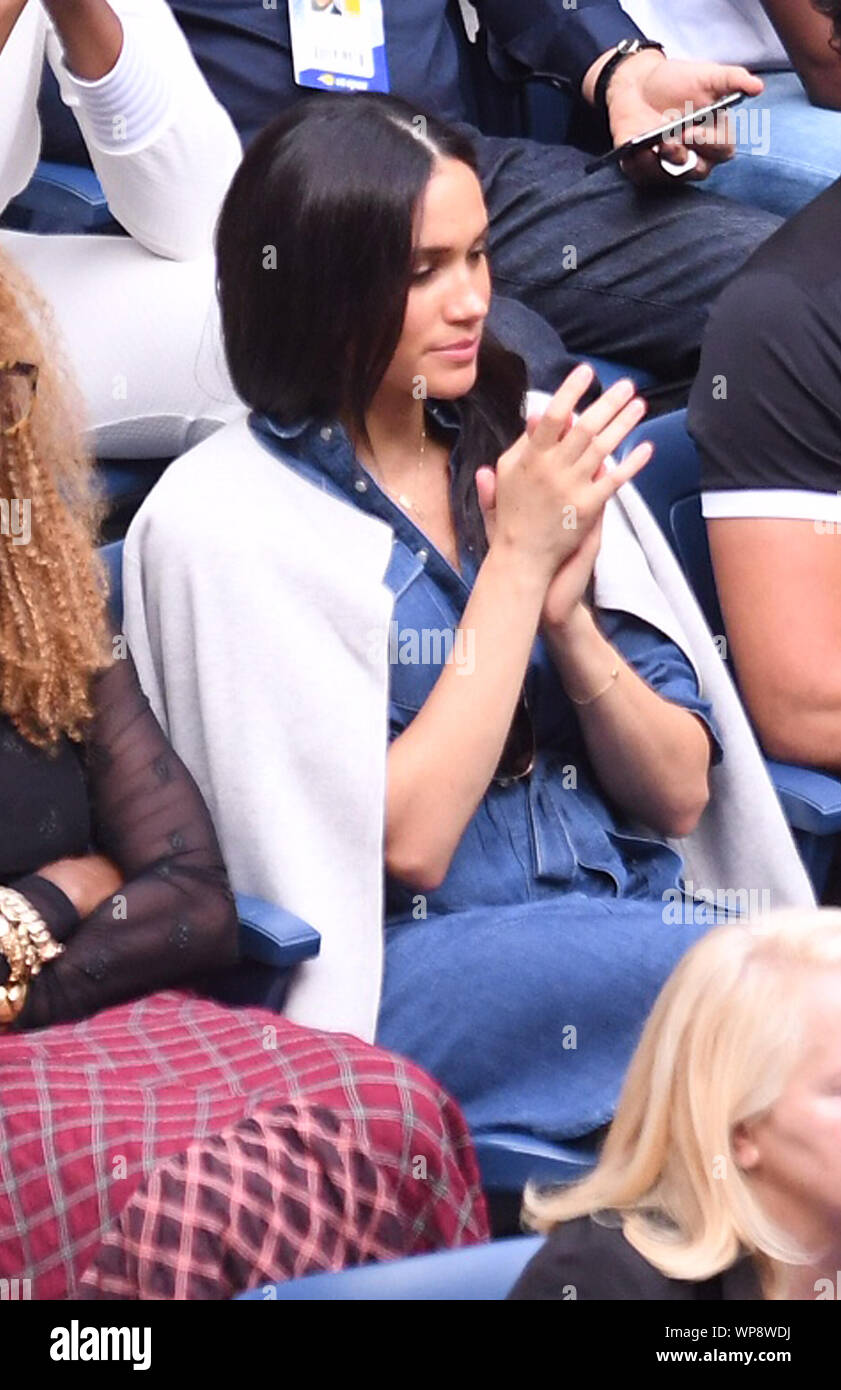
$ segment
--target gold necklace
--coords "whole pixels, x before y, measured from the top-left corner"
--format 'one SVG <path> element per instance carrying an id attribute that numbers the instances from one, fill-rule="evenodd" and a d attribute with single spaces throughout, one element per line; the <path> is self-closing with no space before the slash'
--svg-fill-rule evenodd
<path id="1" fill-rule="evenodd" d="M 426 514 L 419 508 L 414 500 L 404 493 L 397 493 L 388 487 L 380 467 L 372 453 L 371 457 L 380 483 L 384 491 L 404 510 L 413 514 L 418 520 L 423 521 Z M 427 433 L 426 435 L 425 419 L 422 424 L 420 447 L 417 465 L 417 477 L 419 482 L 423 468 Z"/>

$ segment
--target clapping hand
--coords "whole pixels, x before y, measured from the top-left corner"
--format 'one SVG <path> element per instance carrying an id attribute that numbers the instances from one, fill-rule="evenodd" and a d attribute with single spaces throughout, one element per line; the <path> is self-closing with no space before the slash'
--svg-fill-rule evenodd
<path id="1" fill-rule="evenodd" d="M 608 472 L 605 463 L 644 416 L 646 408 L 629 381 L 619 382 L 574 420 L 572 411 L 592 382 L 592 371 L 585 366 L 574 371 L 555 395 L 543 415 L 530 415 L 524 434 L 500 460 L 496 471 L 483 467 L 476 472 L 476 487 L 489 545 L 499 543 L 501 489 L 524 484 L 528 495 L 511 497 L 503 518 L 510 533 L 508 543 L 520 545 L 523 565 L 536 561 L 549 564 L 544 572 L 546 589 L 541 621 L 557 627 L 566 622 L 586 590 L 599 548 L 603 513 L 607 500 L 648 462 L 653 452 L 651 444 L 639 444 L 622 464 Z"/>

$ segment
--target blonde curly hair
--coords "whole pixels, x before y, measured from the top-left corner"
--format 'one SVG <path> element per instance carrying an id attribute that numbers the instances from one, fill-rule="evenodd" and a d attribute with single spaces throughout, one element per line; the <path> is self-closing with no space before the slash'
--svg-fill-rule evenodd
<path id="1" fill-rule="evenodd" d="M 50 309 L 6 253 L 0 252 L 0 635 L 0 709 L 30 743 L 54 748 L 62 734 L 81 742 L 92 715 L 91 691 L 93 675 L 111 663 L 104 570 L 95 550 L 101 512 L 90 461 L 83 446 L 79 394 L 62 361 Z M 15 534 L 8 516 L 27 517 L 26 533 Z"/>

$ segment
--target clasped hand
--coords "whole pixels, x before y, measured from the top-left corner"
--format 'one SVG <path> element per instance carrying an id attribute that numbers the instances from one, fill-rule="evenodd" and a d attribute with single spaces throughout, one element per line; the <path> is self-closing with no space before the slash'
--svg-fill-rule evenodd
<path id="1" fill-rule="evenodd" d="M 568 621 L 586 591 L 598 553 L 604 508 L 610 497 L 645 466 L 654 450 L 647 442 L 636 447 L 622 464 L 608 471 L 604 464 L 645 415 L 646 407 L 630 381 L 620 381 L 575 419 L 574 410 L 593 382 L 593 369 L 583 364 L 574 370 L 552 398 L 543 415 L 529 417 L 524 434 L 500 457 L 496 469 L 479 468 L 475 482 L 490 547 L 514 555 L 519 573 L 534 580 L 545 594 L 540 623 L 558 628 Z"/>
<path id="2" fill-rule="evenodd" d="M 59 887 L 71 901 L 82 920 L 88 916 L 107 899 L 117 893 L 124 884 L 124 876 L 110 859 L 96 851 L 82 856 L 66 858 L 54 861 L 38 870 L 39 875 Z"/>

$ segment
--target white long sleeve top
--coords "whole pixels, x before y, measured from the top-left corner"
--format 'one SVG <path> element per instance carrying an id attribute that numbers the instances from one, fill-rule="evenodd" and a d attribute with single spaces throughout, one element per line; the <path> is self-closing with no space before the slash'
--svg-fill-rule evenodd
<path id="1" fill-rule="evenodd" d="M 241 157 L 240 141 L 228 114 L 213 96 L 168 5 L 162 0 L 109 0 L 123 27 L 123 46 L 114 69 L 96 83 L 79 80 L 64 66 L 59 40 L 38 0 L 29 0 L 0 55 L 0 210 L 28 184 L 39 158 L 40 134 L 37 101 L 45 56 L 56 74 L 64 101 L 73 110 L 114 218 L 140 243 L 156 254 L 178 261 L 208 253 L 221 202 Z"/>

